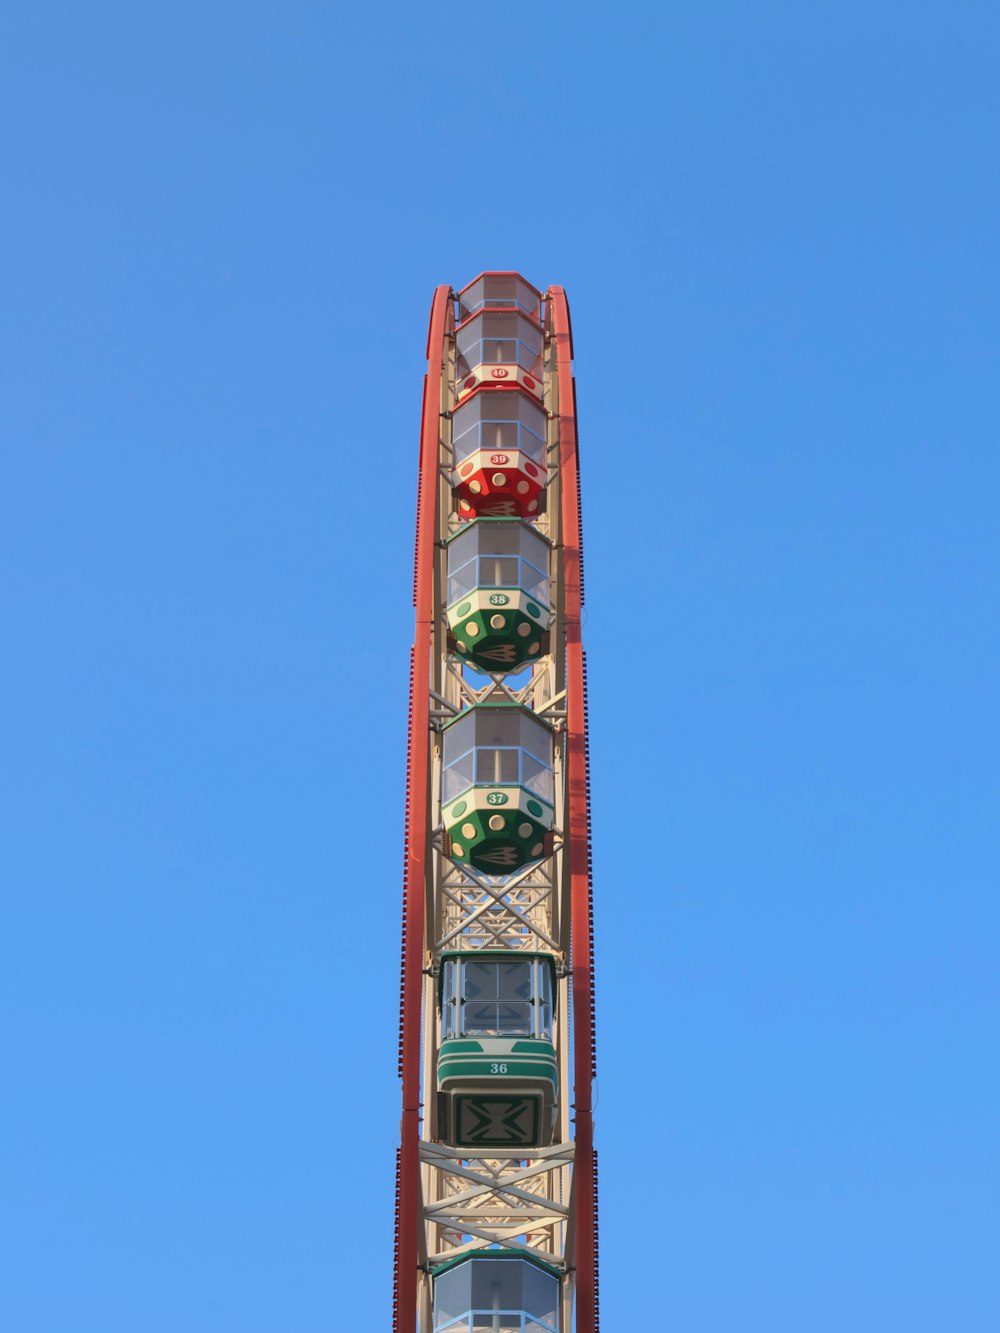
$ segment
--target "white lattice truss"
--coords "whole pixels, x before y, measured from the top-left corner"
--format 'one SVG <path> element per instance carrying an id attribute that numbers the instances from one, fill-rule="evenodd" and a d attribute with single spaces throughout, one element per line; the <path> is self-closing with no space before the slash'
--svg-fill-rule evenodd
<path id="1" fill-rule="evenodd" d="M 426 1260 L 431 1266 L 487 1244 L 499 1244 L 509 1249 L 522 1250 L 555 1265 L 562 1265 L 570 1214 L 572 1142 L 531 1150 L 531 1158 L 524 1157 L 525 1149 L 490 1149 L 490 1158 L 470 1158 L 442 1144 L 426 1142 L 421 1145 L 422 1179 L 424 1191 L 423 1211 L 429 1248 Z"/>

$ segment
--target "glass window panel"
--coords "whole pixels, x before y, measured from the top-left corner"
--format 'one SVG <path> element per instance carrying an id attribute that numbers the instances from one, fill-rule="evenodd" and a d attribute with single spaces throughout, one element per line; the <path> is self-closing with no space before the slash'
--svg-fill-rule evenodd
<path id="1" fill-rule="evenodd" d="M 481 586 L 488 587 L 518 587 L 518 561 L 515 557 L 483 556 L 480 560 L 480 572 Z"/>
<path id="2" fill-rule="evenodd" d="M 473 1310 L 522 1310 L 523 1269 L 529 1265 L 519 1260 L 483 1260 L 473 1260 L 470 1266 L 473 1270 L 472 1283 Z"/>
<path id="3" fill-rule="evenodd" d="M 482 339 L 482 362 L 487 363 L 520 363 L 518 352 L 519 342 L 514 338 L 505 338 L 492 337 Z"/>
<path id="4" fill-rule="evenodd" d="M 471 1290 L 472 1279 L 471 1264 L 462 1264 L 436 1277 L 434 1284 L 434 1317 L 436 1326 L 469 1311 L 472 1307 Z"/>
<path id="5" fill-rule="evenodd" d="M 460 375 L 465 374 L 482 362 L 517 362 L 529 371 L 540 375 L 543 343 L 543 334 L 535 324 L 515 313 L 487 311 L 470 320 L 456 335 L 457 368 Z"/>
<path id="6" fill-rule="evenodd" d="M 480 551 L 489 554 L 517 554 L 519 550 L 519 533 L 520 527 L 519 523 L 503 522 L 484 523 L 480 547 Z"/>
<path id="7" fill-rule="evenodd" d="M 518 361 L 522 367 L 537 374 L 541 374 L 541 354 L 543 342 L 543 336 L 540 330 L 526 320 L 518 319 L 518 337 L 520 343 Z"/>
<path id="8" fill-rule="evenodd" d="M 538 757 L 543 757 L 551 763 L 552 747 L 552 736 L 546 727 L 527 712 L 522 711 L 518 713 L 519 719 L 519 740 L 521 745 Z"/>
<path id="9" fill-rule="evenodd" d="M 527 961 L 519 961 L 515 963 L 498 963 L 498 998 L 503 1001 L 527 1000 L 531 995 L 531 963 Z"/>
<path id="10" fill-rule="evenodd" d="M 517 333 L 522 342 L 535 354 L 540 353 L 543 345 L 543 334 L 535 325 L 524 319 L 519 318 L 517 322 Z"/>
<path id="11" fill-rule="evenodd" d="M 515 709 L 487 709 L 475 709 L 476 727 L 476 743 L 482 745 L 518 745 L 520 738 L 519 719 L 521 715 L 520 711 Z"/>
<path id="12" fill-rule="evenodd" d="M 511 288 L 512 298 L 519 307 L 530 313 L 537 304 L 538 299 L 528 285 L 516 278 L 509 278 Z"/>
<path id="13" fill-rule="evenodd" d="M 482 335 L 482 318 L 477 318 L 470 321 L 465 327 L 458 330 L 456 336 L 456 345 L 457 367 L 459 375 L 465 374 L 481 362 L 480 346 Z"/>
<path id="14" fill-rule="evenodd" d="M 460 463 L 479 448 L 480 432 L 480 424 L 478 418 L 458 423 L 456 418 L 453 422 L 453 437 L 452 442 L 455 462 Z"/>
<path id="15" fill-rule="evenodd" d="M 501 338 L 514 339 L 519 336 L 520 325 L 527 323 L 514 313 L 488 312 L 482 315 L 480 320 L 481 328 L 481 336 L 485 338 Z"/>
<path id="16" fill-rule="evenodd" d="M 533 975 L 543 976 L 542 971 L 526 960 L 509 963 L 499 960 L 467 961 L 463 962 L 462 985 L 463 1005 L 459 1026 L 462 1033 L 470 1035 L 530 1036 L 533 1031 Z M 549 1015 L 543 1021 L 543 1035 L 548 1035 L 551 1027 Z"/>
<path id="17" fill-rule="evenodd" d="M 447 593 L 448 605 L 452 606 L 458 602 L 477 586 L 477 562 L 472 560 L 449 576 Z"/>
<path id="18" fill-rule="evenodd" d="M 446 766 L 474 745 L 476 732 L 475 714 L 470 710 L 466 715 L 458 720 L 443 733 L 443 761 Z"/>
<path id="19" fill-rule="evenodd" d="M 436 1333 L 471 1333 L 471 1312 L 463 1312 L 462 1316 L 456 1320 L 440 1321 L 435 1314 L 433 1328 Z"/>
<path id="20" fill-rule="evenodd" d="M 483 279 L 484 293 L 487 301 L 491 303 L 495 300 L 511 302 L 516 300 L 518 295 L 518 283 L 514 277 L 494 275 Z"/>
<path id="21" fill-rule="evenodd" d="M 448 560 L 449 572 L 458 568 L 477 554 L 477 543 L 475 530 L 471 525 L 454 538 L 448 545 Z"/>
<path id="22" fill-rule="evenodd" d="M 540 379 L 543 372 L 543 363 L 541 355 L 532 351 L 522 342 L 518 344 L 519 350 L 517 361 L 521 367 Z"/>
<path id="23" fill-rule="evenodd" d="M 492 1333 L 522 1333 L 523 1318 L 520 1312 L 511 1314 L 502 1312 L 496 1314 L 489 1312 L 477 1311 L 473 1317 L 473 1329 L 477 1331 L 482 1330 L 488 1330 Z"/>
<path id="24" fill-rule="evenodd" d="M 483 419 L 497 421 L 519 421 L 519 417 L 517 404 L 522 394 L 505 391 L 481 392 L 478 396 Z"/>
<path id="25" fill-rule="evenodd" d="M 553 780 L 551 770 L 541 763 L 527 752 L 522 752 L 523 756 L 521 783 L 526 788 L 539 796 L 551 805 L 553 801 Z"/>
<path id="26" fill-rule="evenodd" d="M 527 1313 L 552 1325 L 555 1325 L 558 1299 L 558 1282 L 555 1278 L 532 1265 L 525 1263 L 524 1268 L 523 1295 L 522 1307 Z"/>
<path id="27" fill-rule="evenodd" d="M 513 276 L 492 275 L 478 279 L 461 294 L 459 301 L 459 319 L 463 320 L 485 305 L 515 307 L 537 317 L 539 310 L 539 298 L 526 283 Z"/>
<path id="28" fill-rule="evenodd" d="M 481 999 L 486 1000 L 495 1000 L 498 994 L 497 963 L 489 961 L 481 962 L 466 962 L 464 966 L 463 995 L 467 1000 Z"/>
<path id="29" fill-rule="evenodd" d="M 441 984 L 441 992 L 443 1000 L 447 1002 L 455 997 L 455 980 L 456 964 L 455 960 L 445 960 L 442 967 Z"/>
<path id="30" fill-rule="evenodd" d="M 549 546 L 529 527 L 519 523 L 514 525 L 518 535 L 518 545 L 520 554 L 540 569 L 547 570 L 549 562 Z"/>
<path id="31" fill-rule="evenodd" d="M 485 283 L 486 279 L 480 279 L 475 282 L 461 295 L 459 303 L 459 319 L 463 320 L 483 304 Z"/>
<path id="32" fill-rule="evenodd" d="M 474 785 L 474 774 L 475 752 L 471 751 L 456 760 L 443 771 L 442 797 L 443 803 L 447 804 Z"/>
<path id="33" fill-rule="evenodd" d="M 482 747 L 477 752 L 476 782 L 481 785 L 517 785 L 519 781 L 519 750 L 515 748 L 504 748 Z"/>
<path id="34" fill-rule="evenodd" d="M 478 344 L 482 337 L 482 317 L 472 320 L 456 332 L 456 347 L 459 352 L 472 349 Z"/>
<path id="35" fill-rule="evenodd" d="M 522 449 L 537 461 L 542 461 L 545 445 L 545 417 L 518 393 L 493 392 L 480 394 L 454 412 L 452 428 L 452 442 L 456 460 L 460 462 L 478 448 Z M 514 361 L 518 355 L 513 341 L 507 346 L 488 354 L 485 359 L 496 361 Z M 469 352 L 466 368 L 475 367 L 483 357 L 477 346 Z"/>
<path id="36" fill-rule="evenodd" d="M 459 1029 L 459 1009 L 455 987 L 457 964 L 451 960 L 446 960 L 443 966 L 441 983 L 442 1005 L 442 1032 L 444 1037 L 455 1036 Z"/>
<path id="37" fill-rule="evenodd" d="M 542 1038 L 551 1039 L 552 1029 L 552 1016 L 551 1005 L 543 1002 L 538 1009 L 538 1028 L 537 1035 Z"/>
<path id="38" fill-rule="evenodd" d="M 498 449 L 510 451 L 518 449 L 519 445 L 519 429 L 516 422 L 498 421 L 487 421 L 482 424 L 481 436 L 482 443 L 480 447 L 489 450 L 494 450 Z"/>
<path id="39" fill-rule="evenodd" d="M 500 1003 L 495 1007 L 496 1019 L 496 1030 L 498 1035 L 511 1036 L 531 1036 L 532 1026 L 531 1005 L 524 1003 Z"/>
<path id="40" fill-rule="evenodd" d="M 531 457 L 540 462 L 544 461 L 547 428 L 545 420 L 543 416 L 538 420 L 522 420 L 522 447 Z"/>
<path id="41" fill-rule="evenodd" d="M 547 576 L 525 561 L 521 561 L 520 587 L 531 597 L 547 606 L 549 602 L 549 584 Z"/>
<path id="42" fill-rule="evenodd" d="M 491 1035 L 496 1035 L 498 1030 L 497 1017 L 497 1003 L 493 1002 L 476 1002 L 466 1004 L 463 1014 L 462 1025 L 463 1034 L 476 1036 Z"/>
<path id="43" fill-rule="evenodd" d="M 531 399 L 518 392 L 515 396 L 518 402 L 519 419 L 536 434 L 544 436 L 546 432 L 546 416 L 543 410 Z"/>
<path id="44" fill-rule="evenodd" d="M 480 421 L 482 417 L 482 408 L 483 398 L 482 394 L 478 394 L 455 410 L 452 417 L 453 427 L 453 436 L 463 432 Z"/>
<path id="45" fill-rule="evenodd" d="M 538 463 L 542 463 L 545 450 L 545 440 L 533 432 L 527 427 L 522 425 L 521 429 L 519 447 L 528 457 Z"/>

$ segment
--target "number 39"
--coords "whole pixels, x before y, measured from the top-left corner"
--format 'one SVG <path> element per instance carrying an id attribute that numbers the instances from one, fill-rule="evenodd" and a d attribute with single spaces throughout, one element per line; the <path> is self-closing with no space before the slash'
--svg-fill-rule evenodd
<path id="1" fill-rule="evenodd" d="M 494 1062 L 491 1063 L 490 1072 L 493 1074 L 507 1074 L 507 1063 L 500 1063 Z"/>

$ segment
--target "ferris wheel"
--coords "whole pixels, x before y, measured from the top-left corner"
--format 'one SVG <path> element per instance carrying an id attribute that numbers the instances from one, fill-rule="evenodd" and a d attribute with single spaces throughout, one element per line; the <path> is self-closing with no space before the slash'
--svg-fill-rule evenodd
<path id="1" fill-rule="evenodd" d="M 416 624 L 410 678 L 399 1057 L 403 1110 L 397 1176 L 393 1333 L 597 1333 L 597 1156 L 593 1148 L 594 1006 L 585 659 L 581 641 L 583 573 L 575 396 L 569 308 L 561 286 L 541 292 L 514 272 L 485 272 L 456 293 L 438 286 L 430 313 L 420 446 L 414 585 Z"/>

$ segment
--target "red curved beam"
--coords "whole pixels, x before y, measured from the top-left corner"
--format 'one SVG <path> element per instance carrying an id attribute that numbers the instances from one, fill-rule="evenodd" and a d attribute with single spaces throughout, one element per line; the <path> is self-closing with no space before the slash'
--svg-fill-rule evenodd
<path id="1" fill-rule="evenodd" d="M 589 858 L 589 808 L 584 660 L 581 637 L 582 567 L 578 454 L 574 383 L 572 371 L 572 336 L 568 304 L 563 287 L 550 287 L 559 407 L 561 513 L 567 670 L 567 765 L 568 795 L 567 827 L 571 905 L 571 951 L 574 1035 L 575 1174 L 575 1201 L 576 1333 L 596 1333 L 598 1325 L 596 1270 L 596 1199 L 592 1109 L 592 1072 L 594 1052 L 591 905 Z"/>
<path id="2" fill-rule="evenodd" d="M 421 1012 L 423 981 L 425 872 L 429 758 L 429 696 L 433 611 L 433 573 L 443 347 L 451 287 L 439 286 L 432 301 L 427 346 L 428 367 L 424 383 L 417 504 L 414 599 L 416 618 L 411 677 L 406 810 L 400 1036 L 400 1071 L 402 1078 L 402 1107 L 394 1310 L 394 1327 L 398 1333 L 416 1333 L 420 1180 L 419 1157 L 421 1051 Z"/>

